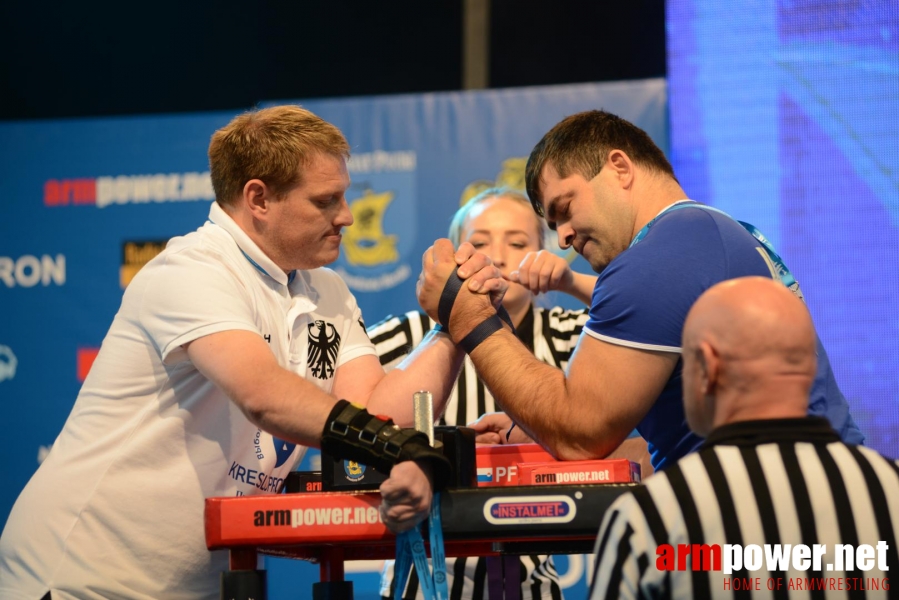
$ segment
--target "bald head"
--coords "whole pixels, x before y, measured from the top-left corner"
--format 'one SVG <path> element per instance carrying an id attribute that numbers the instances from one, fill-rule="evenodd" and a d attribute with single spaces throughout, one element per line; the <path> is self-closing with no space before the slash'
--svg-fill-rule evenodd
<path id="1" fill-rule="evenodd" d="M 730 422 L 754 419 L 801 417 L 807 415 L 808 399 L 816 368 L 816 338 L 810 316 L 804 304 L 781 283 L 761 277 L 747 277 L 719 283 L 701 295 L 688 314 L 683 331 L 684 389 L 685 409 L 690 427 L 700 435 L 707 435 L 711 429 Z"/>

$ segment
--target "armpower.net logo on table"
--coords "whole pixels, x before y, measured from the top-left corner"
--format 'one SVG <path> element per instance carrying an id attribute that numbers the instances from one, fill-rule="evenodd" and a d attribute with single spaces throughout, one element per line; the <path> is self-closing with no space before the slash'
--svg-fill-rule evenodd
<path id="1" fill-rule="evenodd" d="M 306 526 L 336 526 L 364 524 L 377 524 L 381 521 L 378 509 L 372 506 L 359 506 L 355 507 L 335 506 L 333 507 L 324 507 L 255 511 L 253 517 L 253 526 L 258 527 L 280 526 L 296 528 Z"/>

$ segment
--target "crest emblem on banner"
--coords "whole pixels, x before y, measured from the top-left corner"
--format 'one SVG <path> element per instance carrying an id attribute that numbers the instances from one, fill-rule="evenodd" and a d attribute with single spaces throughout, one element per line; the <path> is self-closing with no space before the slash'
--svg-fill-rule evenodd
<path id="1" fill-rule="evenodd" d="M 347 200 L 354 219 L 354 224 L 344 229 L 340 257 L 332 267 L 354 292 L 378 292 L 396 287 L 412 275 L 411 256 L 417 230 L 415 188 L 415 180 L 417 157 L 414 151 L 378 151 L 354 154 L 346 164 L 355 184 L 347 191 Z"/>
<path id="2" fill-rule="evenodd" d="M 371 190 L 366 190 L 361 197 L 352 201 L 350 208 L 354 218 L 354 224 L 346 229 L 343 239 L 343 246 L 348 264 L 356 266 L 372 266 L 395 262 L 399 259 L 396 244 L 398 235 L 385 235 L 383 228 L 384 214 L 395 195 L 391 192 L 376 193 Z"/>

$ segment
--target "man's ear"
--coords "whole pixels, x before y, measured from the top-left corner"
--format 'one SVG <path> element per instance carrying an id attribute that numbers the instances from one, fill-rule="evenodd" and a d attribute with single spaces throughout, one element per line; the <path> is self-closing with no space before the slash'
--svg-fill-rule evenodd
<path id="1" fill-rule="evenodd" d="M 704 396 L 713 396 L 716 391 L 718 381 L 720 373 L 720 358 L 716 349 L 706 341 L 701 341 L 697 349 L 697 360 L 701 375 L 701 391 Z"/>
<path id="2" fill-rule="evenodd" d="M 271 192 L 264 182 L 259 179 L 251 179 L 244 185 L 241 201 L 245 209 L 253 216 L 258 219 L 264 220 L 268 213 L 271 200 Z"/>
<path id="3" fill-rule="evenodd" d="M 616 175 L 622 188 L 629 188 L 633 182 L 634 176 L 634 163 L 624 151 L 618 149 L 614 149 L 609 152 L 607 160 L 607 164 Z"/>

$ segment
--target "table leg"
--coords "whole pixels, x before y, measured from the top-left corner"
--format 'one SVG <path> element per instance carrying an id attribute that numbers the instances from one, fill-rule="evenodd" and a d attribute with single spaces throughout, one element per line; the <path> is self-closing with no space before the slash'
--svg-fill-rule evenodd
<path id="1" fill-rule="evenodd" d="M 267 598 L 266 574 L 265 570 L 257 570 L 257 564 L 258 556 L 255 548 L 234 548 L 229 551 L 229 564 L 230 570 L 223 572 L 221 578 L 221 598 L 227 600 L 263 600 Z"/>
<path id="2" fill-rule="evenodd" d="M 353 581 L 344 581 L 345 572 L 344 567 L 344 554 L 342 548 L 334 546 L 323 547 L 320 557 L 320 582 L 313 584 L 313 600 L 353 600 Z"/>

